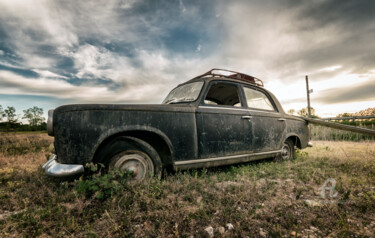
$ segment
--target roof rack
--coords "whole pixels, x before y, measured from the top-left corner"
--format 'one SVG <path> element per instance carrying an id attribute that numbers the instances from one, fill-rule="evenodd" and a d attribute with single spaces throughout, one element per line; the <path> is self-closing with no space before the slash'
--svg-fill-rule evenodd
<path id="1" fill-rule="evenodd" d="M 237 72 L 229 70 L 214 68 L 209 71 L 192 79 L 193 80 L 198 78 L 207 77 L 205 76 L 222 77 L 229 78 L 243 81 L 259 86 L 264 87 L 263 81 L 259 79 L 252 76 Z M 220 72 L 214 72 L 216 71 L 222 71 Z M 221 73 L 223 72 L 227 74 L 225 74 Z"/>

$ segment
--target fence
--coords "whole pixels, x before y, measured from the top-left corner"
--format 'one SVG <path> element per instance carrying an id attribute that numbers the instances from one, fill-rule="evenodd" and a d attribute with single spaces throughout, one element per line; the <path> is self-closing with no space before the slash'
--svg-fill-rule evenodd
<path id="1" fill-rule="evenodd" d="M 356 132 L 346 131 L 315 124 L 311 124 L 311 134 L 313 140 L 328 140 L 359 141 L 375 141 L 375 136 L 368 134 L 358 133 Z M 328 121 L 341 121 L 334 124 L 344 127 L 347 125 L 355 126 L 358 128 L 362 128 L 365 130 L 375 130 L 375 116 L 354 116 L 352 117 L 345 117 L 323 118 L 319 120 Z"/>

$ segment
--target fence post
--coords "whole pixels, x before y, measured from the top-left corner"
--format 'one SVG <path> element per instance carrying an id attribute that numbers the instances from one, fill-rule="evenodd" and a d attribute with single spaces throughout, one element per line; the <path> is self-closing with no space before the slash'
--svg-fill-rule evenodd
<path id="1" fill-rule="evenodd" d="M 310 92 L 309 88 L 308 75 L 305 76 L 306 84 L 307 95 L 308 111 L 308 117 L 311 118 L 311 114 L 310 99 Z"/>

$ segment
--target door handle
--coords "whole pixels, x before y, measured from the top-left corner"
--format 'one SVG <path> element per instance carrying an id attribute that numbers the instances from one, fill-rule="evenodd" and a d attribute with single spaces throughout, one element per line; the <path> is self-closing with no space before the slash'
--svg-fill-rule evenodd
<path id="1" fill-rule="evenodd" d="M 245 119 L 251 119 L 253 117 L 249 116 L 243 116 L 240 118 Z"/>
<path id="2" fill-rule="evenodd" d="M 285 119 L 283 118 L 279 118 L 278 121 L 285 121 Z"/>

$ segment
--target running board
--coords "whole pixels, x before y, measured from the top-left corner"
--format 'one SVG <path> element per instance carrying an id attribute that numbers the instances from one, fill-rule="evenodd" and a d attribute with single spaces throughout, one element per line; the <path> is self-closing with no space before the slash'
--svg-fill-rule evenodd
<path id="1" fill-rule="evenodd" d="M 175 170 L 181 170 L 206 167 L 213 167 L 232 164 L 248 162 L 261 159 L 268 158 L 276 156 L 282 152 L 282 150 L 276 150 L 278 151 L 274 151 L 255 153 L 238 155 L 230 156 L 218 157 L 202 159 L 196 159 L 180 161 L 176 161 L 174 164 Z"/>

